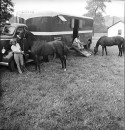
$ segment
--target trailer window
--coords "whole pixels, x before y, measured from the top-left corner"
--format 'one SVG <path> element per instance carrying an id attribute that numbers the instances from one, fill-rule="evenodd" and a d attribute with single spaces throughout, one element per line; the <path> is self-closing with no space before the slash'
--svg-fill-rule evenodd
<path id="1" fill-rule="evenodd" d="M 63 21 L 65 21 L 63 22 L 67 21 L 63 16 L 59 15 L 58 17 Z"/>
<path id="2" fill-rule="evenodd" d="M 122 34 L 122 30 L 118 30 L 118 35 L 121 35 Z"/>

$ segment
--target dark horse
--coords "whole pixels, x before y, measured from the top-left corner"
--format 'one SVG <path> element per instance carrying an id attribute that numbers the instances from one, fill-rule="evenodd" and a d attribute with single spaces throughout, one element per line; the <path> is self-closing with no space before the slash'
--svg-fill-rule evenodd
<path id="1" fill-rule="evenodd" d="M 94 53 L 95 55 L 98 51 L 98 48 L 100 44 L 102 47 L 102 57 L 104 54 L 104 48 L 107 56 L 107 51 L 106 46 L 111 46 L 118 45 L 119 52 L 118 56 L 122 56 L 122 50 L 124 53 L 124 47 L 125 41 L 123 37 L 117 36 L 111 37 L 103 36 L 100 38 L 99 39 L 97 42 L 95 47 L 94 48 Z"/>
<path id="2" fill-rule="evenodd" d="M 64 43 L 61 41 L 49 41 L 51 42 L 42 41 L 38 40 L 32 33 L 26 30 L 25 31 L 24 33 L 20 33 L 19 36 L 22 38 L 26 37 L 25 38 L 27 39 L 31 53 L 33 57 L 35 62 L 35 65 L 36 71 L 38 67 L 40 73 L 40 57 L 42 56 L 44 58 L 48 59 L 49 54 L 50 55 L 53 55 L 55 57 L 56 54 L 59 58 L 62 64 L 62 68 L 63 68 L 65 72 L 66 70 L 66 58 L 64 52 Z"/>

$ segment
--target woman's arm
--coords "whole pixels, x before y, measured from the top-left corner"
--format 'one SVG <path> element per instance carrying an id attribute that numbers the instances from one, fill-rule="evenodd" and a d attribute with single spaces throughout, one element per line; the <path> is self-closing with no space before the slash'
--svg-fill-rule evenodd
<path id="1" fill-rule="evenodd" d="M 12 45 L 11 48 L 12 52 L 18 54 L 24 54 L 24 51 L 21 51 L 21 48 L 19 44 L 18 45 L 18 42 L 16 46 Z"/>

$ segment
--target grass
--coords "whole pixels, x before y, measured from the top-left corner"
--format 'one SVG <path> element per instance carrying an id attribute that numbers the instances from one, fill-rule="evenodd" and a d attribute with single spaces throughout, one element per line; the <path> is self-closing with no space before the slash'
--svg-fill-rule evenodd
<path id="1" fill-rule="evenodd" d="M 61 69 L 61 65 L 59 60 L 51 61 L 48 63 L 44 63 L 41 67 L 41 74 L 34 71 L 30 72 L 35 69 L 33 65 L 27 66 L 28 72 L 24 72 L 21 76 L 16 72 L 9 72 L 9 70 L 5 68 L 6 69 L 1 70 L 1 84 L 4 91 L 1 102 L 0 107 L 0 129 L 13 130 L 123 130 L 124 128 L 124 57 L 118 57 L 118 51 L 117 47 L 108 48 L 108 56 L 101 56 L 101 48 L 99 48 L 99 54 L 96 56 L 91 56 L 87 58 L 79 56 L 74 52 L 71 52 L 67 60 L 67 71 L 65 72 Z M 93 41 L 92 49 L 95 44 L 96 38 Z"/>

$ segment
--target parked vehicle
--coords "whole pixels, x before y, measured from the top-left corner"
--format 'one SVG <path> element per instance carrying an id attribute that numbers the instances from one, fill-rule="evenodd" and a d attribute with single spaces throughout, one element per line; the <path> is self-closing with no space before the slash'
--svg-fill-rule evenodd
<path id="1" fill-rule="evenodd" d="M 23 31 L 24 29 L 26 30 L 28 29 L 26 25 L 25 24 L 15 23 L 13 24 L 9 24 L 5 25 L 0 36 L 0 65 L 8 66 L 10 69 L 11 70 L 13 71 L 15 68 L 15 64 L 12 51 L 11 52 L 11 47 L 10 40 L 15 39 L 20 31 Z M 24 41 L 20 43 L 21 49 L 26 53 L 24 54 L 28 57 L 26 59 L 25 57 L 25 62 L 33 61 L 28 50 L 29 50 L 27 40 L 25 39 L 22 40 Z"/>

